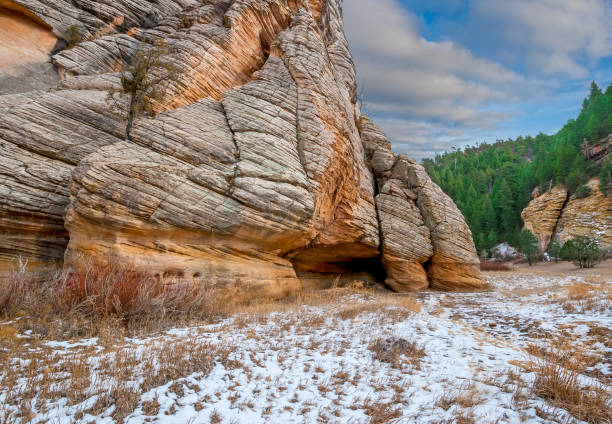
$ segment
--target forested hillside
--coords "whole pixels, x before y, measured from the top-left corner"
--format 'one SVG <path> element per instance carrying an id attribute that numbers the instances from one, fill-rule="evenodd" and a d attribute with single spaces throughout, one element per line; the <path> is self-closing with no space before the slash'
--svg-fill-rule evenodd
<path id="1" fill-rule="evenodd" d="M 555 135 L 538 134 L 535 138 L 530 136 L 488 144 L 469 146 L 463 150 L 436 156 L 435 160 L 425 159 L 424 164 L 433 179 L 443 190 L 453 198 L 465 216 L 473 234 L 479 252 L 505 240 L 515 245 L 522 225 L 520 215 L 522 210 L 530 200 L 532 191 L 538 185 L 545 191 L 555 184 L 565 184 L 572 193 L 578 190 L 589 178 L 601 174 L 601 181 L 608 181 L 612 165 L 608 160 L 598 164 L 585 159 L 582 153 L 583 140 L 593 143 L 612 132 L 612 83 L 604 93 L 593 81 L 588 97 L 584 100 L 581 112 L 576 119 L 572 119 Z"/>

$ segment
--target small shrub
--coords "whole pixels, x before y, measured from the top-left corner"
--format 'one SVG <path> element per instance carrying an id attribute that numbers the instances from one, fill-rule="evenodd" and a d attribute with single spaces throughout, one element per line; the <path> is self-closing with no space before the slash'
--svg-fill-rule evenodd
<path id="1" fill-rule="evenodd" d="M 565 259 L 573 262 L 577 266 L 581 268 L 592 268 L 603 259 L 603 253 L 595 240 L 585 236 L 577 236 L 564 244 L 561 250 L 561 256 Z"/>
<path id="2" fill-rule="evenodd" d="M 0 316 L 12 317 L 21 312 L 28 309 L 28 304 L 31 303 L 34 293 L 38 293 L 39 281 L 39 276 L 32 273 L 27 270 L 27 262 L 19 258 L 16 263 L 14 268 L 10 270 L 8 278 L 0 280 Z"/>
<path id="3" fill-rule="evenodd" d="M 538 241 L 536 237 L 527 229 L 523 229 L 520 233 L 519 238 L 519 249 L 522 254 L 528 259 L 530 267 L 537 258 L 538 254 Z"/>
<path id="4" fill-rule="evenodd" d="M 75 25 L 71 25 L 68 29 L 64 35 L 64 37 L 66 44 L 66 48 L 68 49 L 72 48 L 82 41 L 83 37 L 79 29 Z"/>
<path id="5" fill-rule="evenodd" d="M 368 348 L 374 352 L 376 358 L 380 361 L 390 363 L 395 368 L 401 368 L 406 364 L 419 369 L 422 360 L 426 355 L 424 347 L 420 345 L 415 341 L 411 341 L 400 338 L 391 337 L 375 340 Z"/>
<path id="6" fill-rule="evenodd" d="M 577 199 L 583 199 L 591 195 L 592 191 L 591 188 L 585 185 L 582 185 L 576 190 L 575 195 Z"/>
<path id="7" fill-rule="evenodd" d="M 557 262 L 561 257 L 561 247 L 560 243 L 556 240 L 552 240 L 547 250 L 548 253 L 551 258 Z"/>

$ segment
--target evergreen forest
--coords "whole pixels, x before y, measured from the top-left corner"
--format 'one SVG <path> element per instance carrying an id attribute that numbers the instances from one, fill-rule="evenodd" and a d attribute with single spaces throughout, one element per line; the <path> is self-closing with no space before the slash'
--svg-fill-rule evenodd
<path id="1" fill-rule="evenodd" d="M 485 143 L 438 155 L 433 159 L 425 159 L 423 163 L 432 178 L 456 203 L 465 216 L 472 231 L 478 252 L 488 251 L 497 244 L 506 241 L 515 247 L 519 244 L 522 225 L 520 214 L 531 198 L 532 191 L 537 187 L 545 192 L 555 185 L 565 185 L 571 193 L 581 192 L 589 179 L 599 175 L 603 190 L 610 183 L 612 163 L 607 159 L 599 163 L 587 160 L 583 154 L 584 143 L 592 144 L 612 133 L 612 84 L 603 92 L 594 81 L 588 95 L 584 100 L 581 111 L 576 119 L 571 119 L 554 135 L 539 134 L 535 137 L 519 137 L 514 140 L 498 141 L 493 144 Z"/>

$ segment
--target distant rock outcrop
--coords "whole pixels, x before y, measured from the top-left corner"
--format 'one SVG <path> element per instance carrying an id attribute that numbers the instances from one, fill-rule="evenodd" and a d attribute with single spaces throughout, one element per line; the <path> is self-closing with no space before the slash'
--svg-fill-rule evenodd
<path id="1" fill-rule="evenodd" d="M 586 183 L 590 190 L 590 194 L 583 198 L 579 198 L 575 195 L 568 196 L 567 190 L 561 187 L 556 187 L 532 200 L 522 213 L 522 217 L 526 228 L 536 236 L 540 253 L 543 254 L 547 249 L 552 239 L 557 239 L 562 243 L 576 236 L 587 236 L 596 240 L 602 247 L 607 248 L 612 247 L 612 199 L 601 192 L 599 188 L 599 180 L 595 178 Z"/>
<path id="2" fill-rule="evenodd" d="M 560 216 L 568 197 L 568 193 L 566 189 L 562 187 L 553 187 L 551 190 L 542 194 L 534 194 L 534 198 L 522 212 L 521 216 L 523 220 L 525 229 L 529 230 L 534 234 L 538 241 L 538 248 L 540 255 L 543 255 L 552 239 Z"/>
<path id="3" fill-rule="evenodd" d="M 592 179 L 586 184 L 590 189 L 590 195 L 583 198 L 578 198 L 574 195 L 571 196 L 567 204 L 563 210 L 556 228 L 555 237 L 562 243 L 576 236 L 587 236 L 596 240 L 602 247 L 607 248 L 612 247 L 612 199 L 601 192 L 599 188 L 599 179 Z"/>
<path id="4" fill-rule="evenodd" d="M 303 287 L 327 287 L 336 279 L 381 279 L 386 274 L 388 285 L 399 292 L 430 287 L 449 290 L 483 287 L 472 237 L 460 211 L 414 160 L 392 153 L 386 135 L 359 112 L 355 70 L 342 27 L 340 0 L 183 0 L 95 2 L 15 0 L 11 8 L 36 21 L 46 24 L 60 40 L 73 25 L 85 40 L 70 49 L 62 49 L 50 59 L 63 78 L 56 88 L 41 92 L 24 85 L 21 93 L 0 96 L 0 262 L 5 266 L 18 255 L 35 264 L 72 262 L 83 256 L 104 259 L 111 255 L 132 262 L 154 274 L 180 276 L 277 296 Z M 157 117 L 136 120 L 129 142 L 123 140 L 123 126 L 109 110 L 105 91 L 119 83 L 117 73 L 139 46 L 146 46 L 159 36 L 174 48 L 170 59 L 184 72 Z"/>
<path id="5" fill-rule="evenodd" d="M 512 261 L 521 258 L 522 256 L 518 251 L 507 243 L 501 243 L 491 248 L 491 255 L 492 259 L 496 261 L 503 262 Z"/>

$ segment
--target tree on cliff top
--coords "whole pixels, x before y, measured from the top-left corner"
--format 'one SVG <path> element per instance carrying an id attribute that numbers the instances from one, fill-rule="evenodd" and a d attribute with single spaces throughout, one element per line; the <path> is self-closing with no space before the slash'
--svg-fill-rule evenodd
<path id="1" fill-rule="evenodd" d="M 178 81 L 180 73 L 175 65 L 165 60 L 173 51 L 163 40 L 157 39 L 153 44 L 139 47 L 132 57 L 130 62 L 121 73 L 120 82 L 120 88 L 109 89 L 108 99 L 114 112 L 126 121 L 125 140 L 131 140 L 131 132 L 134 120 L 141 115 L 155 116 L 155 105 L 163 102 L 167 95 L 169 87 Z"/>

